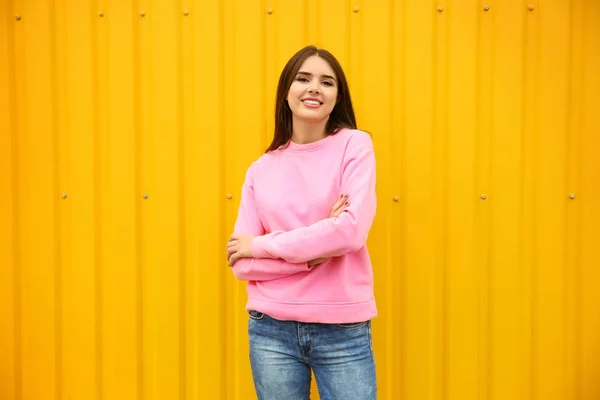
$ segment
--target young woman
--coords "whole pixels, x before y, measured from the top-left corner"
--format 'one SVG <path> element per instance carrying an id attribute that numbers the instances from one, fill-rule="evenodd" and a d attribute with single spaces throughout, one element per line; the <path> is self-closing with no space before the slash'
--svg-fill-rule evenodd
<path id="1" fill-rule="evenodd" d="M 297 52 L 285 66 L 280 77 L 277 90 L 274 138 L 266 153 L 251 165 L 247 171 L 234 233 L 229 240 L 227 250 L 229 264 L 238 279 L 247 280 L 249 322 L 250 360 L 257 395 L 260 400 L 303 400 L 309 398 L 311 369 L 315 376 L 321 399 L 368 400 L 376 398 L 376 381 L 370 321 L 377 313 L 373 289 L 373 274 L 366 242 L 376 211 L 375 176 L 375 159 L 371 137 L 357 128 L 347 81 L 339 63 L 329 51 L 310 46 Z"/>

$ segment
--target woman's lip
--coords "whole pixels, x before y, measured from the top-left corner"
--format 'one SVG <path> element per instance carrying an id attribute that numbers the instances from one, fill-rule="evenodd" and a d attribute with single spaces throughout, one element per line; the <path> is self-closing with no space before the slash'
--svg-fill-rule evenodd
<path id="1" fill-rule="evenodd" d="M 322 105 L 321 104 L 320 102 L 316 102 L 319 104 L 313 104 L 305 102 L 307 101 L 302 101 L 303 105 L 304 105 L 309 108 L 318 108 Z"/>
<path id="2" fill-rule="evenodd" d="M 307 98 L 300 100 L 303 102 L 307 100 L 314 101 L 319 103 L 322 104 L 322 101 L 318 100 L 320 99 L 314 98 Z"/>

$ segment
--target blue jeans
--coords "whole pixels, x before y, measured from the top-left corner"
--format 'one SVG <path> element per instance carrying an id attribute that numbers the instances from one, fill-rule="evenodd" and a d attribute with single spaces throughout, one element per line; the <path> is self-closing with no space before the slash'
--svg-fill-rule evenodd
<path id="1" fill-rule="evenodd" d="M 353 324 L 333 324 L 303 323 L 291 321 L 279 321 L 259 312 L 250 311 L 250 318 L 248 327 L 250 344 L 250 358 L 255 388 L 259 400 L 305 400 L 310 398 L 311 368 L 314 373 L 321 400 L 371 400 L 377 398 L 375 365 L 372 347 L 371 328 L 370 321 Z"/>

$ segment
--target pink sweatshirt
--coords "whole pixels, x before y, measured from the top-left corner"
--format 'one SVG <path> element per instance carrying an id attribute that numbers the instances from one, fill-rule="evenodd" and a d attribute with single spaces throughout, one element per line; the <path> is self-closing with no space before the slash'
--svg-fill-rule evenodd
<path id="1" fill-rule="evenodd" d="M 246 309 L 260 311 L 280 320 L 293 320 L 302 322 L 345 323 L 364 321 L 375 317 L 377 313 L 373 289 L 373 273 L 366 242 L 376 212 L 375 163 L 373 146 L 370 136 L 362 131 L 344 129 L 317 142 L 302 145 L 290 142 L 288 146 L 265 154 L 249 167 L 243 187 L 235 233 L 255 236 L 250 249 L 254 257 L 239 259 L 232 268 L 236 278 L 247 281 L 248 300 Z M 329 217 L 332 208 L 342 194 L 348 194 L 350 205 L 337 219 Z M 310 268 L 307 261 L 323 257 L 329 260 Z"/>

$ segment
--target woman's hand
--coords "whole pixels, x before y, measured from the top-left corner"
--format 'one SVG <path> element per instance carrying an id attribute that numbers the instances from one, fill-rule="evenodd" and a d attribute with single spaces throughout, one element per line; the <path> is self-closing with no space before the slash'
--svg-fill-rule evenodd
<path id="1" fill-rule="evenodd" d="M 334 205 L 331 210 L 330 214 L 330 218 L 337 218 L 350 204 L 348 200 L 349 196 L 350 195 L 346 194 L 341 196 L 339 199 Z"/>
<path id="2" fill-rule="evenodd" d="M 228 242 L 227 251 L 227 255 L 229 262 L 229 266 L 233 266 L 236 261 L 241 258 L 252 258 L 253 256 L 250 250 L 251 245 L 254 237 L 250 235 L 237 234 L 233 233 Z"/>
<path id="3" fill-rule="evenodd" d="M 349 206 L 349 200 L 348 202 L 349 195 L 346 194 L 341 196 L 339 200 L 335 203 L 331 210 L 330 214 L 330 218 L 337 218 Z M 317 258 L 319 259 L 312 260 L 308 262 L 308 266 L 312 267 L 312 266 L 320 264 L 328 260 L 328 258 Z"/>

